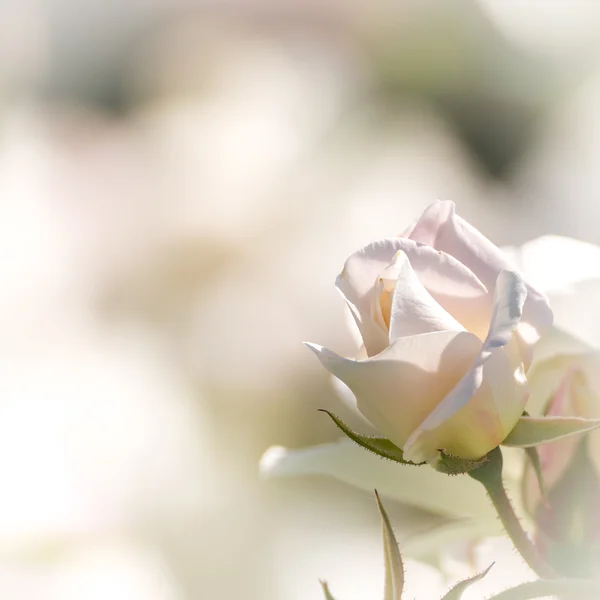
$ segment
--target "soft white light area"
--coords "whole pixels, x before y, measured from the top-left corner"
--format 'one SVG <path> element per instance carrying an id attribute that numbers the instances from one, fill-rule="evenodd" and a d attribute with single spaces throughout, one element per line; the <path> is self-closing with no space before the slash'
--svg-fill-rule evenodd
<path id="1" fill-rule="evenodd" d="M 4 487 L 0 499 L 0 553 L 33 551 L 93 532 L 145 526 L 149 522 L 182 518 L 211 506 L 217 487 L 205 485 L 213 471 L 203 417 L 195 404 L 196 398 L 159 337 L 140 325 L 111 327 L 97 317 L 95 299 L 115 265 L 127 262 L 146 243 L 155 239 L 154 230 L 144 228 L 145 220 L 115 219 L 128 211 L 116 209 L 118 194 L 107 204 L 100 201 L 101 191 L 91 185 L 101 171 L 114 177 L 118 149 L 128 148 L 109 136 L 82 144 L 86 150 L 74 154 L 56 122 L 39 113 L 16 113 L 7 123 L 0 147 L 0 327 L 0 469 Z M 122 189 L 124 199 L 135 184 L 135 176 Z M 116 153 L 105 162 L 110 148 Z M 94 193 L 82 194 L 89 185 Z"/>
<path id="2" fill-rule="evenodd" d="M 585 48 L 585 43 L 593 41 L 600 23 L 600 5 L 595 1 L 561 0 L 542 1 L 536 0 L 480 0 L 481 5 L 502 33 L 521 44 L 540 51 L 565 54 Z"/>
<path id="3" fill-rule="evenodd" d="M 554 105 L 539 133 L 514 172 L 511 182 L 523 200 L 519 208 L 519 217 L 514 223 L 515 230 L 520 232 L 522 242 L 540 235 L 559 234 L 594 243 L 600 243 L 597 221 L 597 191 L 600 184 L 600 172 L 598 168 L 598 157 L 600 153 L 600 114 L 598 107 L 600 100 L 600 73 L 596 71 L 584 84 L 573 89 L 558 103 Z M 599 7 L 599 3 L 585 3 Z"/>
<path id="4" fill-rule="evenodd" d="M 288 54 L 278 52 L 268 41 L 241 31 L 226 47 L 221 40 L 213 39 L 215 61 L 223 60 L 223 50 L 227 47 L 227 67 L 211 78 L 203 94 L 196 96 L 169 97 L 145 108 L 140 114 L 140 122 L 162 158 L 161 169 L 162 183 L 168 203 L 164 205 L 165 230 L 183 237 L 204 236 L 219 243 L 237 244 L 270 221 L 287 203 L 286 177 L 305 156 L 309 156 L 344 104 L 350 101 L 355 91 L 340 57 L 330 47 L 312 46 L 307 42 Z M 197 32 L 205 40 L 215 35 L 203 26 Z"/>
<path id="5" fill-rule="evenodd" d="M 21 106 L 5 116 L 0 147 L 0 227 L 3 235 L 0 241 L 0 273 L 3 285 L 10 287 L 10 293 L 3 298 L 4 302 L 15 302 L 14 309 L 7 313 L 30 311 L 31 329 L 52 327 L 54 321 L 40 318 L 39 313 L 52 303 L 52 310 L 72 313 L 70 305 L 77 301 L 79 314 L 93 310 L 93 302 L 109 281 L 131 276 L 132 272 L 152 260 L 165 239 L 157 198 L 156 168 L 149 151 L 131 131 L 108 122 L 93 113 L 79 112 L 66 113 Z"/>
<path id="6" fill-rule="evenodd" d="M 531 283 L 546 293 L 568 293 L 573 291 L 573 285 L 591 279 L 600 279 L 600 247 L 595 245 L 571 238 L 552 235 L 546 235 L 527 242 L 518 248 L 512 248 L 508 250 L 523 273 Z"/>
<path id="7" fill-rule="evenodd" d="M 356 345 L 348 334 L 345 304 L 333 284 L 349 255 L 375 239 L 397 235 L 437 197 L 459 198 L 461 212 L 465 217 L 478 216 L 496 226 L 511 217 L 509 210 L 499 210 L 491 216 L 478 204 L 479 176 L 452 133 L 435 114 L 421 109 L 409 108 L 392 123 L 377 121 L 376 115 L 363 114 L 346 130 L 334 131 L 327 145 L 313 149 L 312 156 L 290 175 L 277 225 L 256 236 L 236 263 L 221 270 L 193 307 L 188 345 L 190 357 L 203 378 L 218 385 L 232 385 L 230 373 L 235 372 L 237 386 L 274 388 L 297 372 L 320 373 L 318 365 L 301 344 L 303 340 L 317 341 L 327 347 L 348 355 L 356 353 Z M 199 338 L 212 342 L 198 345 Z"/>
<path id="8" fill-rule="evenodd" d="M 410 559 L 436 560 L 438 550 L 456 549 L 447 580 L 426 564 L 406 559 L 406 599 L 440 598 L 452 582 L 475 573 L 497 557 L 494 549 L 465 568 L 464 540 L 495 534 L 501 529 L 481 486 L 473 480 L 446 477 L 431 469 L 404 470 L 336 437 L 336 428 L 313 409 L 343 398 L 347 416 L 356 401 L 343 383 L 331 381 L 300 341 L 309 340 L 354 357 L 361 342 L 333 282 L 349 254 L 375 239 L 398 234 L 436 199 L 455 200 L 459 213 L 495 241 L 517 243 L 549 231 L 600 241 L 595 213 L 600 132 L 598 81 L 592 81 L 572 97 L 542 68 L 520 89 L 518 57 L 540 59 L 510 48 L 484 24 L 476 1 L 441 7 L 437 0 L 363 3 L 318 0 L 201 2 L 182 0 L 26 3 L 6 0 L 0 8 L 0 468 L 0 598 L 20 600 L 323 600 L 318 579 L 327 579 L 338 600 L 379 599 L 383 585 L 383 551 L 373 487 L 379 488 Z M 571 1 L 481 0 L 502 33 L 532 48 L 554 51 L 559 69 L 589 43 L 600 8 Z M 525 250 L 520 263 L 553 292 L 557 317 L 571 316 L 588 336 L 597 328 L 589 319 L 600 301 L 597 251 L 575 242 L 561 247 L 557 238 L 545 238 Z M 484 597 L 527 575 L 500 552 L 488 587 L 478 587 L 464 600 Z M 512 183 L 492 175 L 513 145 L 532 150 L 521 172 L 515 153 Z M 476 513 L 481 519 L 448 523 L 434 534 L 414 506 L 448 518 Z M 513 489 L 522 463 L 506 455 L 505 472 Z M 318 441 L 326 442 L 312 449 L 288 450 Z M 565 102 L 556 107 L 548 88 Z"/>
<path id="9" fill-rule="evenodd" d="M 322 523 L 320 527 L 309 527 L 305 524 L 291 524 L 278 532 L 281 538 L 275 548 L 277 556 L 274 560 L 277 576 L 276 580 L 281 590 L 280 595 L 285 594 L 289 600 L 322 600 L 323 596 L 318 581 L 326 580 L 334 597 L 352 600 L 381 597 L 383 593 L 384 573 L 383 543 L 375 532 L 379 533 L 379 527 L 368 534 L 355 528 L 339 531 Z M 410 559 L 405 561 L 405 598 L 440 598 L 446 587 L 441 573 L 428 565 Z M 290 561 L 294 565 L 293 569 L 286 568 Z M 313 522 L 324 521 L 322 516 Z"/>
<path id="10" fill-rule="evenodd" d="M 487 575 L 481 580 L 473 584 L 462 596 L 462 600 L 480 600 L 526 581 L 532 581 L 538 578 L 527 566 L 514 549 L 511 542 L 506 538 L 488 538 L 475 546 L 471 564 L 461 560 L 455 561 L 450 554 L 446 554 L 443 561 L 443 566 L 445 571 L 453 574 L 453 578 L 460 580 L 470 576 L 487 568 L 490 564 L 495 563 Z"/>
<path id="11" fill-rule="evenodd" d="M 64 551 L 60 558 L 56 557 L 33 563 L 5 563 L 0 566 L 0 592 L 4 597 L 24 600 L 103 600 L 183 600 L 184 596 L 178 588 L 173 576 L 159 554 L 152 548 L 117 539 L 105 539 L 77 546 L 75 551 Z"/>
<path id="12" fill-rule="evenodd" d="M 51 349 L 32 350 L 27 357 L 3 357 L 0 367 L 0 391 L 3 401 L 0 411 L 0 467 L 5 485 L 0 501 L 0 547 L 5 551 L 17 545 L 62 535 L 70 535 L 142 522 L 175 509 L 196 512 L 210 496 L 197 478 L 190 477 L 206 467 L 199 459 L 202 434 L 186 393 L 164 366 L 164 360 L 144 338 L 93 338 L 92 332 L 86 332 L 89 345 L 73 339 L 55 343 Z"/>
<path id="13" fill-rule="evenodd" d="M 600 154 L 600 114 L 598 110 L 600 99 L 600 75 L 596 73 L 555 108 L 546 125 L 514 176 L 514 185 L 528 201 L 523 204 L 518 223 L 536 223 L 539 233 L 553 232 L 599 244 L 597 191 L 600 185 L 598 158 Z M 600 322 L 595 317 L 600 296 L 598 260 L 598 248 L 579 241 L 546 236 L 525 246 L 525 269 L 549 289 L 556 325 L 594 346 L 600 345 Z"/>
<path id="14" fill-rule="evenodd" d="M 16 0 L 4 0 L 0 7 L 0 71 L 3 84 L 10 83 L 20 85 L 30 82 L 44 74 L 48 64 L 47 56 L 48 48 L 48 32 L 43 16 L 43 8 L 37 3 L 23 3 Z"/>

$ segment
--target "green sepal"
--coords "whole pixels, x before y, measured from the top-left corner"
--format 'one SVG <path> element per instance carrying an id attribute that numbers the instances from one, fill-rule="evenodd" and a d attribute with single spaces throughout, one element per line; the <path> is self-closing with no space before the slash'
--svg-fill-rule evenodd
<path id="1" fill-rule="evenodd" d="M 483 571 L 471 577 L 461 581 L 451 588 L 447 593 L 441 600 L 460 600 L 464 591 L 474 583 L 480 580 L 486 576 L 495 563 L 493 563 Z"/>
<path id="2" fill-rule="evenodd" d="M 382 503 L 377 490 L 375 490 L 376 499 L 381 518 L 384 550 L 385 574 L 384 600 L 401 600 L 404 584 L 404 567 L 402 559 L 391 523 Z"/>
<path id="3" fill-rule="evenodd" d="M 427 463 L 417 463 L 403 459 L 403 451 L 389 440 L 385 438 L 374 436 L 366 436 L 355 432 L 350 428 L 338 417 L 330 411 L 323 409 L 318 409 L 322 412 L 326 413 L 346 436 L 365 449 L 387 459 L 403 464 L 415 466 L 419 466 Z"/>
<path id="4" fill-rule="evenodd" d="M 320 582 L 324 595 L 325 600 L 335 600 L 329 589 L 329 587 L 326 581 L 322 580 Z"/>
<path id="5" fill-rule="evenodd" d="M 479 459 L 465 459 L 448 454 L 441 450 L 439 460 L 435 465 L 435 469 L 443 473 L 450 475 L 457 475 L 467 473 L 482 466 L 488 460 L 487 455 Z"/>
<path id="6" fill-rule="evenodd" d="M 552 416 L 538 417 L 522 416 L 502 444 L 506 446 L 519 447 L 529 447 L 552 442 L 575 435 L 579 435 L 600 427 L 600 419 L 586 419 L 578 417 L 564 417 Z"/>

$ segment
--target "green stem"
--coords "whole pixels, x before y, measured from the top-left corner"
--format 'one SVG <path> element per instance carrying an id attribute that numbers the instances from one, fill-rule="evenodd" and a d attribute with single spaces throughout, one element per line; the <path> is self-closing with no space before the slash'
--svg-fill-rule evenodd
<path id="1" fill-rule="evenodd" d="M 552 579 L 557 577 L 556 573 L 545 561 L 541 556 L 535 546 L 522 527 L 520 522 L 513 509 L 503 484 L 502 475 L 502 454 L 499 447 L 488 453 L 488 461 L 480 467 L 469 472 L 470 476 L 483 484 L 491 500 L 508 535 L 516 548 L 529 567 L 540 577 L 544 579 Z"/>

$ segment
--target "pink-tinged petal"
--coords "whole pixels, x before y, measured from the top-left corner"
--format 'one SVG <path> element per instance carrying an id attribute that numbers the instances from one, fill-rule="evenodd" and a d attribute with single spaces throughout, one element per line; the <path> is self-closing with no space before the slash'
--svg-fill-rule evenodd
<path id="1" fill-rule="evenodd" d="M 448 253 L 470 268 L 475 274 L 489 289 L 493 289 L 498 275 L 503 270 L 511 268 L 503 252 L 475 228 L 455 213 L 455 203 L 448 201 L 439 201 L 427 207 L 410 235 L 410 239 L 423 243 Z"/>
<path id="2" fill-rule="evenodd" d="M 454 258 L 447 254 L 405 238 L 391 238 L 374 242 L 350 256 L 336 281 L 336 285 L 345 297 L 356 309 L 359 316 L 359 327 L 366 329 L 373 329 L 369 323 L 373 321 L 372 308 L 374 288 L 381 274 L 392 261 L 398 251 L 404 252 L 419 280 L 432 297 L 449 313 L 468 330 L 483 338 L 489 322 L 492 303 L 486 288 L 469 269 Z M 369 357 L 381 351 L 382 347 L 372 346 L 365 340 Z"/>
<path id="3" fill-rule="evenodd" d="M 437 303 L 427 291 L 415 273 L 406 254 L 400 250 L 395 256 L 391 264 L 381 276 L 395 279 L 395 287 L 391 301 L 391 311 L 389 326 L 389 339 L 390 343 L 401 337 L 446 330 L 457 331 L 465 331 L 463 327 Z"/>
<path id="4" fill-rule="evenodd" d="M 571 405 L 574 416 L 581 416 L 587 418 L 600 418 L 600 351 L 596 350 L 583 356 L 576 362 L 581 377 L 574 382 L 578 385 L 572 388 L 575 393 L 575 400 Z"/>
<path id="5" fill-rule="evenodd" d="M 504 270 L 515 270 L 516 268 L 502 251 L 475 228 L 455 213 L 454 202 L 438 201 L 427 208 L 410 234 L 410 239 L 432 246 L 453 256 L 470 269 L 489 289 L 493 290 L 497 275 Z M 552 313 L 546 295 L 527 284 L 528 297 L 523 313 L 523 321 L 531 325 L 538 334 L 552 325 Z M 522 342 L 528 346 L 529 339 Z"/>
<path id="6" fill-rule="evenodd" d="M 545 408 L 544 413 L 549 416 L 575 417 L 587 417 L 600 416 L 600 414 L 587 414 L 581 411 L 581 405 L 586 406 L 588 393 L 586 377 L 583 372 L 572 360 L 569 366 L 563 364 L 562 375 L 558 380 L 553 376 L 549 382 L 556 385 L 549 398 L 549 402 Z M 577 438 L 569 438 L 555 443 L 539 445 L 537 449 L 540 460 L 545 485 L 547 489 L 551 489 L 560 479 L 570 464 L 581 440 Z M 541 496 L 534 472 L 529 469 L 525 472 L 523 484 L 523 496 L 526 508 L 533 514 L 536 508 L 541 501 Z M 533 390 L 542 385 L 544 380 L 554 373 L 547 373 L 541 366 L 536 371 L 534 379 L 531 383 Z M 595 435 L 590 436 L 590 442 L 599 436 Z"/>
<path id="7" fill-rule="evenodd" d="M 414 221 L 401 232 L 398 237 L 403 238 L 410 238 L 411 235 L 418 222 Z"/>
<path id="8" fill-rule="evenodd" d="M 464 331 L 443 331 L 399 338 L 383 352 L 376 356 L 363 361 L 356 361 L 344 358 L 318 345 L 308 344 L 328 371 L 346 383 L 356 397 L 359 410 L 380 432 L 401 448 L 412 432 L 457 384 L 479 353 L 482 344 L 477 337 Z"/>
<path id="9" fill-rule="evenodd" d="M 538 403 L 543 413 L 549 416 L 568 417 L 600 418 L 600 355 L 598 351 L 589 351 L 577 340 L 558 332 L 558 339 L 547 340 L 543 337 L 539 344 L 545 344 L 549 347 L 541 347 L 540 355 L 545 358 L 532 368 L 531 383 L 532 391 L 539 396 Z M 538 446 L 538 451 L 545 483 L 548 489 L 553 490 L 570 476 L 574 460 L 578 460 L 575 454 L 580 450 L 581 439 L 574 437 L 564 439 L 557 442 Z M 532 515 L 544 514 L 540 492 L 532 469 L 528 467 L 524 473 L 522 491 L 525 506 Z M 592 432 L 586 437 L 588 458 L 600 474 L 600 433 Z M 555 513 L 555 517 L 548 519 L 549 524 L 556 523 L 561 516 Z M 560 354 L 561 344 L 565 349 L 565 355 Z M 569 498 L 567 508 L 573 503 Z"/>
<path id="10" fill-rule="evenodd" d="M 447 224 L 452 221 L 455 216 L 455 206 L 454 202 L 448 201 L 437 201 L 426 208 L 422 215 L 412 227 L 409 235 L 410 239 L 426 244 L 433 247 L 437 247 L 440 243 L 444 244 L 450 248 L 460 252 L 460 248 L 456 248 L 456 241 L 446 233 Z"/>
<path id="11" fill-rule="evenodd" d="M 590 346 L 568 333 L 553 326 L 549 331 L 545 333 L 535 347 L 532 364 L 527 372 L 527 376 L 530 386 L 530 397 L 527 404 L 527 410 L 530 414 L 537 415 L 545 414 L 558 389 L 564 384 L 565 375 L 574 369 L 587 372 L 586 377 L 591 377 L 592 383 L 600 369 L 600 362 Z M 581 412 L 580 416 L 593 416 Z M 578 413 L 571 413 L 576 417 Z"/>
<path id="12" fill-rule="evenodd" d="M 475 361 L 457 385 L 412 433 L 404 447 L 406 459 L 434 461 L 438 450 L 442 449 L 451 454 L 464 458 L 479 458 L 501 443 L 514 426 L 521 414 L 526 401 L 528 389 L 519 352 L 512 335 L 520 320 L 526 296 L 525 286 L 518 275 L 509 271 L 504 271 L 498 276 L 491 323 L 488 334 Z"/>

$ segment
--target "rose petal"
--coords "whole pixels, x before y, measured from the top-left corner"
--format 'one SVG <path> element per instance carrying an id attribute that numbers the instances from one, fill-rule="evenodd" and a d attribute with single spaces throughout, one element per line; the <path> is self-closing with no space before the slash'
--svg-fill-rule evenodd
<path id="1" fill-rule="evenodd" d="M 532 409 L 538 414 L 563 417 L 600 418 L 600 404 L 593 390 L 597 388 L 600 369 L 600 355 L 596 352 L 588 352 L 562 331 L 549 338 L 543 337 L 540 343 L 548 346 L 541 348 L 540 354 L 549 358 L 534 364 L 529 378 L 532 393 L 527 406 L 528 410 Z M 547 488 L 554 486 L 569 466 L 581 440 L 576 437 L 549 444 L 545 444 L 538 447 L 544 479 Z M 523 494 L 526 505 L 531 512 L 541 499 L 534 474 L 528 470 L 524 476 Z M 598 432 L 588 436 L 588 449 L 591 460 L 597 463 L 600 438 Z M 553 350 L 561 348 L 557 343 L 561 340 L 565 342 L 566 355 L 555 355 Z M 577 355 L 577 350 L 584 350 Z"/>
<path id="2" fill-rule="evenodd" d="M 412 433 L 403 449 L 408 461 L 435 461 L 439 449 L 462 458 L 479 458 L 501 443 L 514 426 L 521 414 L 527 397 L 527 387 L 519 354 L 512 335 L 519 322 L 526 297 L 525 287 L 518 274 L 504 270 L 498 277 L 494 302 L 493 314 L 488 335 L 476 359 L 459 383 Z"/>
<path id="3" fill-rule="evenodd" d="M 541 338 L 535 347 L 532 364 L 528 375 L 533 374 L 538 367 L 551 360 L 561 357 L 575 357 L 584 355 L 592 351 L 592 347 L 569 333 L 553 325 Z"/>
<path id="4" fill-rule="evenodd" d="M 554 395 L 560 386 L 566 373 L 577 364 L 577 357 L 569 356 L 548 360 L 541 364 L 537 365 L 527 373 L 527 377 L 530 389 L 530 395 L 526 407 L 528 413 L 535 416 L 545 414 L 549 404 Z"/>
<path id="5" fill-rule="evenodd" d="M 398 251 L 404 252 L 408 258 L 412 268 L 423 286 L 442 307 L 468 330 L 483 338 L 487 329 L 492 304 L 486 288 L 469 269 L 447 254 L 405 238 L 389 238 L 372 243 L 350 256 L 336 281 L 336 285 L 347 300 L 356 310 L 356 317 L 369 357 L 379 353 L 386 347 L 375 328 L 382 330 L 375 322 L 371 311 L 373 298 L 372 293 L 378 278 L 391 262 Z"/>
<path id="6" fill-rule="evenodd" d="M 504 253 L 475 228 L 455 213 L 455 206 L 453 202 L 439 201 L 426 209 L 410 234 L 410 239 L 432 246 L 453 256 L 470 269 L 489 289 L 493 290 L 497 276 L 503 270 L 513 270 L 517 267 L 512 264 Z M 523 321 L 531 325 L 539 333 L 552 325 L 552 313 L 545 295 L 527 284 L 527 299 L 523 312 Z"/>
<path id="7" fill-rule="evenodd" d="M 415 273 L 406 254 L 400 250 L 396 254 L 392 263 L 386 270 L 384 274 L 395 278 L 396 283 L 391 304 L 391 314 L 389 326 L 389 338 L 390 344 L 401 337 L 446 330 L 455 331 L 465 331 L 463 327 L 436 302 L 427 291 Z"/>
<path id="8" fill-rule="evenodd" d="M 368 428 L 367 434 L 371 434 L 372 426 L 360 411 L 359 411 L 356 398 L 348 386 L 334 375 L 331 375 L 331 384 L 337 396 L 345 406 L 348 409 L 352 412 L 353 416 L 361 421 L 363 429 Z"/>
<path id="9" fill-rule="evenodd" d="M 361 313 L 355 305 L 346 298 L 345 299 L 351 315 L 362 337 L 363 346 L 367 356 L 373 356 L 384 350 L 389 344 L 389 334 L 376 320 L 371 313 Z"/>
<path id="10" fill-rule="evenodd" d="M 466 332 L 444 331 L 399 338 L 384 351 L 376 356 L 363 361 L 346 359 L 318 345 L 306 344 L 315 353 L 325 368 L 348 385 L 357 398 L 359 410 L 380 432 L 401 448 L 410 435 L 443 398 L 449 394 L 478 355 L 482 343 L 474 336 Z"/>
<path id="11" fill-rule="evenodd" d="M 483 346 L 483 352 L 487 351 L 491 352 L 495 348 L 502 347 L 511 341 L 513 333 L 519 324 L 522 317 L 528 293 L 525 283 L 519 275 L 513 271 L 505 270 L 498 275 L 495 287 L 494 303 L 489 331 Z"/>

